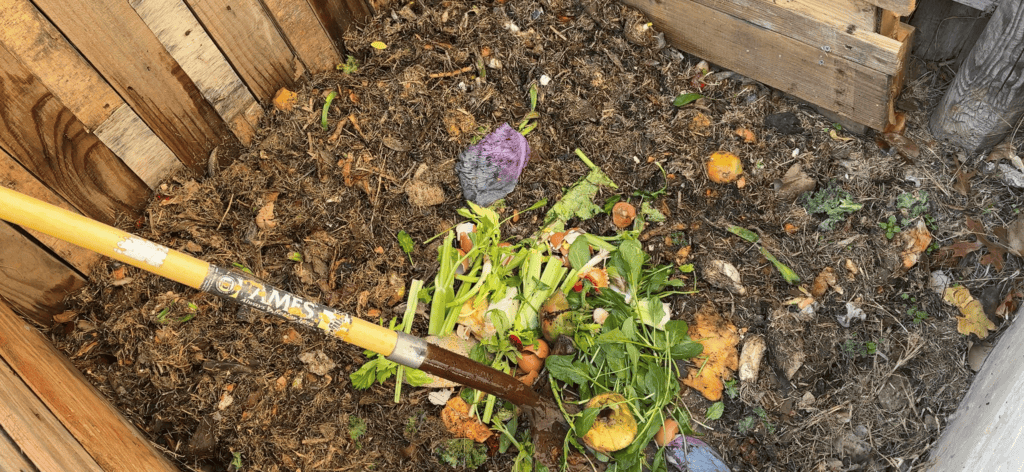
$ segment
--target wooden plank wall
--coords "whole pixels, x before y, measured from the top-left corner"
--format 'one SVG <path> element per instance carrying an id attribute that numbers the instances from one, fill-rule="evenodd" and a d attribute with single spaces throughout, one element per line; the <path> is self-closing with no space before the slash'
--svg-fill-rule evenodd
<path id="1" fill-rule="evenodd" d="M 159 452 L 130 424 L 40 332 L 28 324 L 4 303 L 0 302 L 0 411 L 0 425 L 40 471 L 170 472 L 178 470 Z"/>
<path id="2" fill-rule="evenodd" d="M 80 3 L 61 0 L 0 0 L 0 101 L 6 105 L 0 108 L 0 184 L 110 224 L 123 215 L 136 218 L 161 180 L 184 166 L 203 174 L 216 147 L 220 165 L 228 165 L 242 147 L 251 144 L 260 120 L 279 87 L 295 87 L 304 77 L 333 69 L 344 58 L 341 37 L 345 29 L 372 13 L 365 0 L 98 0 Z M 0 296 L 21 314 L 44 324 L 64 309 L 63 297 L 84 284 L 99 257 L 51 237 L 0 223 Z"/>
<path id="3" fill-rule="evenodd" d="M 905 31 L 899 25 L 900 12 L 913 9 L 915 1 L 908 0 L 621 0 L 646 14 L 673 46 L 817 105 L 855 123 L 882 130 L 891 119 L 894 93 L 898 93 L 913 30 Z M 882 3 L 892 10 L 878 10 Z"/>

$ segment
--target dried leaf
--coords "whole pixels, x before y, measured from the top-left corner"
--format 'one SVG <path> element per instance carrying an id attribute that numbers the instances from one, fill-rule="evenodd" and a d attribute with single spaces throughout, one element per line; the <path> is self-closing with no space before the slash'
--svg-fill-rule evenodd
<path id="1" fill-rule="evenodd" d="M 1003 299 L 997 306 L 995 310 L 995 315 L 1005 319 L 1012 313 L 1016 311 L 1017 307 L 1016 299 L 1024 297 L 1024 293 L 1021 292 L 1015 289 L 1011 289 Z"/>
<path id="2" fill-rule="evenodd" d="M 820 298 L 825 294 L 829 287 L 837 285 L 837 278 L 834 269 L 827 267 L 821 271 L 812 284 L 811 293 L 815 298 Z"/>
<path id="3" fill-rule="evenodd" d="M 1003 267 L 1003 262 L 1007 249 L 1003 246 L 988 239 L 987 232 L 982 224 L 978 221 L 968 217 L 966 220 L 966 225 L 970 231 L 974 233 L 977 238 L 986 248 L 988 253 L 981 257 L 979 263 L 986 265 L 993 265 L 997 271 L 1001 271 Z"/>
<path id="4" fill-rule="evenodd" d="M 409 152 L 412 148 L 407 142 L 399 138 L 391 136 L 385 136 L 382 140 L 384 145 L 390 149 L 399 152 Z"/>
<path id="5" fill-rule="evenodd" d="M 920 152 L 918 145 L 910 139 L 895 133 L 884 133 L 880 136 L 890 148 L 894 148 L 901 155 L 908 158 L 916 158 L 919 156 Z M 885 150 L 889 149 L 883 148 Z"/>
<path id="6" fill-rule="evenodd" d="M 965 335 L 974 334 L 983 339 L 988 336 L 989 331 L 993 330 L 997 327 L 987 316 L 980 301 L 974 298 L 970 293 L 968 289 L 962 286 L 954 286 L 946 289 L 943 294 L 943 300 L 948 303 L 959 309 L 962 315 L 957 317 L 958 322 L 957 331 Z"/>
<path id="7" fill-rule="evenodd" d="M 1006 229 L 1007 232 L 1005 240 L 1011 252 L 1018 256 L 1024 256 L 1024 217 L 1020 217 L 1010 224 Z"/>
<path id="8" fill-rule="evenodd" d="M 945 253 L 950 253 L 945 257 L 952 258 L 963 258 L 972 252 L 976 251 L 982 247 L 982 243 L 976 242 L 961 241 L 951 245 L 940 248 L 939 251 Z"/>
<path id="9" fill-rule="evenodd" d="M 992 162 L 998 162 L 1002 160 L 1013 160 L 1013 158 L 1017 156 L 1015 148 L 1010 140 L 1007 140 L 995 146 L 985 160 Z"/>
<path id="10" fill-rule="evenodd" d="M 953 185 L 954 189 L 963 196 L 968 196 L 971 192 L 971 187 L 970 180 L 977 174 L 977 170 L 968 172 L 958 168 L 955 173 L 956 180 Z"/>
<path id="11" fill-rule="evenodd" d="M 723 381 L 732 378 L 732 372 L 738 369 L 739 355 L 737 349 L 740 339 L 736 326 L 722 318 L 716 311 L 713 304 L 709 303 L 699 309 L 695 316 L 695 322 L 690 325 L 689 334 L 691 338 L 700 340 L 704 347 L 703 353 L 695 359 L 696 366 L 690 368 L 689 375 L 682 383 L 699 391 L 710 401 L 721 401 L 724 386 Z"/>
<path id="12" fill-rule="evenodd" d="M 901 253 L 903 268 L 908 270 L 918 262 L 921 253 L 926 250 L 931 243 L 932 237 L 924 221 L 918 218 L 916 225 L 908 230 L 900 233 L 901 237 L 904 242 L 904 248 Z"/>
<path id="13" fill-rule="evenodd" d="M 261 229 L 270 229 L 276 227 L 277 224 L 275 220 L 274 211 L 274 202 L 272 201 L 263 206 L 256 215 L 255 221 L 257 226 Z"/>
<path id="14" fill-rule="evenodd" d="M 468 438 L 480 443 L 484 442 L 493 435 L 492 431 L 477 418 L 469 415 L 469 405 L 459 396 L 454 396 L 447 403 L 441 414 L 442 420 L 448 430 L 455 436 L 461 438 Z"/>
<path id="15" fill-rule="evenodd" d="M 800 164 L 793 164 L 787 171 L 781 180 L 781 184 L 778 188 L 778 193 L 781 198 L 790 200 L 799 196 L 806 192 L 813 191 L 816 185 L 816 181 L 803 171 Z"/>

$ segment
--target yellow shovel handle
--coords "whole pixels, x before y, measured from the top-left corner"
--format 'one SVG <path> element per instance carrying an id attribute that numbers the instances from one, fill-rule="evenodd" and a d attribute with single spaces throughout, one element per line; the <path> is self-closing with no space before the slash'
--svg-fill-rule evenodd
<path id="1" fill-rule="evenodd" d="M 88 218 L 79 214 L 57 207 L 7 188 L 0 186 L 0 219 L 44 233 L 188 286 L 222 296 L 298 323 L 313 326 L 344 341 L 386 356 L 396 355 L 395 361 L 411 367 L 419 367 L 423 354 L 418 339 L 404 335 L 401 343 L 396 332 L 270 286 L 250 275 L 220 268 L 198 259 Z M 396 344 L 401 344 L 400 351 L 396 353 Z"/>

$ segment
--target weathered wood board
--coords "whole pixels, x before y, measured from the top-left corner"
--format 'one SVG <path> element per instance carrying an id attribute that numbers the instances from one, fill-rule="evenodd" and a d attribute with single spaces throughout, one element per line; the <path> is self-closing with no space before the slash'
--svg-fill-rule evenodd
<path id="1" fill-rule="evenodd" d="M 862 0 L 758 0 L 786 9 L 791 10 L 815 19 L 820 23 L 842 25 L 841 30 L 852 28 L 866 32 L 876 32 L 878 28 L 876 23 L 877 7 Z"/>
<path id="2" fill-rule="evenodd" d="M 626 4 L 637 8 L 645 13 L 665 35 L 671 44 L 699 57 L 705 58 L 724 67 L 763 82 L 782 91 L 834 111 L 843 116 L 876 129 L 883 129 L 889 118 L 890 89 L 893 84 L 891 75 L 859 64 L 817 47 L 796 40 L 696 2 L 688 0 L 676 0 L 660 2 L 653 0 L 624 0 Z M 717 34 L 693 33 L 713 31 Z"/>
<path id="3" fill-rule="evenodd" d="M 34 0 L 35 4 L 55 25 L 185 165 L 199 172 L 204 172 L 209 153 L 218 145 L 237 145 L 237 140 L 213 107 L 204 98 L 199 90 L 128 3 L 120 0 L 94 0 L 86 2 L 68 2 L 64 0 Z"/>
<path id="4" fill-rule="evenodd" d="M 155 189 L 161 181 L 185 166 L 127 104 L 122 103 L 93 133 L 113 152 L 121 158 L 150 189 Z"/>
<path id="5" fill-rule="evenodd" d="M 370 17 L 372 12 L 368 3 L 362 0 L 308 0 L 310 5 L 318 17 L 325 30 L 339 51 L 344 51 L 344 34 L 347 29 L 361 19 Z"/>
<path id="6" fill-rule="evenodd" d="M 23 321 L 4 304 L 0 302 L 0 356 L 75 438 L 105 472 L 177 472 L 176 468 L 160 453 L 92 387 L 80 372 L 35 329 Z"/>
<path id="7" fill-rule="evenodd" d="M 952 83 L 931 116 L 930 128 L 936 139 L 946 139 L 972 152 L 985 150 L 1001 142 L 1014 127 L 1024 112 L 1024 20 L 1024 0 L 1009 0 L 1001 3 L 992 16 L 985 29 L 964 61 Z"/>
<path id="8" fill-rule="evenodd" d="M 0 221 L 0 299 L 6 299 L 19 313 L 45 325 L 49 325 L 53 315 L 63 312 L 65 308 L 64 300 L 66 296 L 85 285 L 85 279 L 36 243 L 22 234 L 6 222 Z"/>
<path id="9" fill-rule="evenodd" d="M 23 452 L 41 472 L 63 472 L 67 471 L 104 472 L 71 434 L 33 393 L 4 360 L 0 358 L 0 420 L 0 426 L 20 448 Z"/>
<path id="10" fill-rule="evenodd" d="M 308 70 L 312 73 L 320 73 L 333 69 L 341 61 L 341 57 L 333 42 L 326 32 L 310 5 L 304 0 L 263 0 L 264 4 Z"/>
<path id="11" fill-rule="evenodd" d="M 6 153 L 0 150 L 0 184 L 17 191 L 70 211 L 75 211 L 73 207 L 61 197 L 55 194 Z M 32 236 L 45 245 L 68 264 L 83 274 L 89 275 L 93 265 L 102 257 L 95 252 L 87 250 L 40 232 L 32 230 L 27 230 Z"/>
<path id="12" fill-rule="evenodd" d="M 28 0 L 6 0 L 0 3 L 0 43 L 21 59 L 25 67 L 79 119 L 86 128 L 90 130 L 152 189 L 159 181 L 182 166 L 180 162 L 167 147 L 67 40 Z"/>
<path id="13" fill-rule="evenodd" d="M 0 99 L 6 105 L 0 109 L 0 146 L 40 180 L 68 201 L 83 214 L 108 223 L 113 223 L 118 213 L 135 213 L 148 198 L 149 188 L 116 156 L 92 134 L 85 127 L 10 51 L 0 46 Z"/>
<path id="14" fill-rule="evenodd" d="M 292 87 L 305 72 L 305 68 L 292 51 L 272 20 L 267 15 L 257 0 L 185 0 L 245 83 L 261 103 L 268 104 L 280 87 Z"/>
<path id="15" fill-rule="evenodd" d="M 874 29 L 850 28 L 851 24 L 836 17 L 808 15 L 807 3 L 792 2 L 779 4 L 783 7 L 797 5 L 805 8 L 782 8 L 766 0 L 694 0 L 699 4 L 747 21 L 753 24 L 808 45 L 814 45 L 828 56 L 838 57 L 884 73 L 893 73 L 902 66 L 898 58 L 903 44 L 875 33 Z M 625 1 L 641 9 L 645 0 Z M 713 40 L 718 34 L 707 34 L 708 39 Z M 665 0 L 664 7 L 669 5 L 675 0 Z M 754 45 L 752 41 L 746 45 Z"/>
<path id="16" fill-rule="evenodd" d="M 953 60 L 953 68 L 958 68 L 960 64 L 967 56 L 989 21 L 990 16 L 951 0 L 932 0 L 920 6 L 911 19 L 910 24 L 917 29 L 921 39 L 914 47 L 913 54 L 924 60 L 941 62 Z"/>
<path id="17" fill-rule="evenodd" d="M 39 469 L 32 464 L 14 441 L 4 430 L 0 425 L 0 472 L 39 472 Z"/>
<path id="18" fill-rule="evenodd" d="M 248 146 L 253 140 L 257 123 L 249 123 L 244 113 L 255 100 L 206 32 L 182 0 L 129 0 L 130 4 L 163 45 L 166 50 L 195 84 L 207 101 L 211 103 L 242 144 Z"/>
<path id="19" fill-rule="evenodd" d="M 917 4 L 917 0 L 865 0 L 865 1 L 882 9 L 892 11 L 897 13 L 901 16 L 909 16 L 916 8 Z"/>
<path id="20" fill-rule="evenodd" d="M 1009 471 L 1020 470 L 1024 460 L 1024 448 L 1022 444 L 1024 432 L 1024 409 L 1021 405 L 1020 396 L 1024 389 L 1024 323 L 1020 322 L 1024 309 L 1017 311 L 1014 321 L 1006 332 L 999 336 L 998 343 L 988 356 L 955 413 L 949 420 L 939 439 L 929 453 L 931 465 L 927 472 L 998 471 Z"/>

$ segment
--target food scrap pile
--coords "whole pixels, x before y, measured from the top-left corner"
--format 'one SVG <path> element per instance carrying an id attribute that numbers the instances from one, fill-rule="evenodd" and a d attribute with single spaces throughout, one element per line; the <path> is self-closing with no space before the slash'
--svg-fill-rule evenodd
<path id="1" fill-rule="evenodd" d="M 1022 259 L 1004 247 L 1024 200 L 982 161 L 930 140 L 925 110 L 941 93 L 938 75 L 912 60 L 902 103 L 917 104 L 900 132 L 920 146 L 919 154 L 881 149 L 872 139 L 855 136 L 780 92 L 672 49 L 641 14 L 613 1 L 523 1 L 481 5 L 455 1 L 402 4 L 349 33 L 345 46 L 351 57 L 335 72 L 315 77 L 265 117 L 254 146 L 213 176 L 176 175 L 161 185 L 142 219 L 122 222 L 123 229 L 222 266 L 246 270 L 276 286 L 375 322 L 464 347 L 471 356 L 555 391 L 575 431 L 566 461 L 631 467 L 677 461 L 649 444 L 661 426 L 674 420 L 692 448 L 714 447 L 733 471 L 919 469 L 972 377 L 964 353 L 1001 333 L 1021 294 L 1010 278 Z M 73 301 L 74 313 L 49 331 L 51 338 L 102 393 L 184 470 L 446 470 L 484 467 L 503 472 L 528 463 L 526 426 L 505 403 L 469 391 L 408 386 L 433 380 L 323 336 L 118 264 L 108 262 Z M 462 155 L 504 126 L 523 136 L 530 147 L 487 166 L 463 167 Z M 598 423 L 629 410 L 637 426 L 629 444 L 592 441 L 595 453 L 580 456 Z M 445 418 L 478 420 L 480 442 L 454 436 Z M 505 178 L 501 191 L 472 193 L 472 175 Z M 498 317 L 491 304 L 509 304 Z"/>

